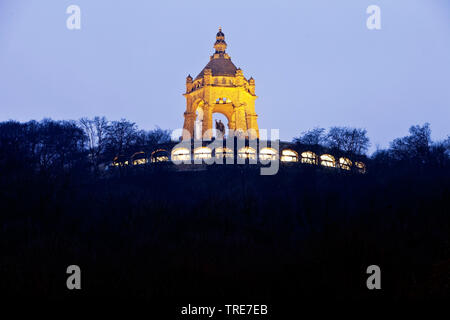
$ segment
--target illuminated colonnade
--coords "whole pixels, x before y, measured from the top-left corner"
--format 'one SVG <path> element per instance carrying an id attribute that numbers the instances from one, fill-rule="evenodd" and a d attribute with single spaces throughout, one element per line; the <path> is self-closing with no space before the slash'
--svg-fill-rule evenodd
<path id="1" fill-rule="evenodd" d="M 134 153 L 129 159 L 123 156 L 115 157 L 111 165 L 115 167 L 121 167 L 130 165 L 134 166 L 172 161 L 181 161 L 185 163 L 192 163 L 192 160 L 205 160 L 213 158 L 234 158 L 236 151 L 236 157 L 240 159 L 257 160 L 263 163 L 267 163 L 267 161 L 279 161 L 286 164 L 296 163 L 339 169 L 347 171 L 355 170 L 361 173 L 366 173 L 366 166 L 364 162 L 358 161 L 353 161 L 346 157 L 335 158 L 332 154 L 327 153 L 323 153 L 319 155 L 310 150 L 299 152 L 290 148 L 280 148 L 281 152 L 275 148 L 269 147 L 263 147 L 259 149 L 252 146 L 243 146 L 234 150 L 225 146 L 212 149 L 207 146 L 203 146 L 195 148 L 183 147 L 176 146 L 171 148 L 159 148 L 151 152 L 149 157 L 142 151 Z"/>

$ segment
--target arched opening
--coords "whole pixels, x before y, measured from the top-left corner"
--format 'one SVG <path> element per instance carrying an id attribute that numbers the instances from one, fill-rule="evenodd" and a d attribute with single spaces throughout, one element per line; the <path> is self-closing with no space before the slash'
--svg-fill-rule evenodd
<path id="1" fill-rule="evenodd" d="M 194 126 L 194 139 L 199 140 L 202 138 L 203 117 L 204 115 L 203 110 L 201 105 L 197 107 L 196 112 L 196 116 Z"/>
<path id="2" fill-rule="evenodd" d="M 284 162 L 298 162 L 298 153 L 293 150 L 289 149 L 284 149 L 283 151 L 282 149 L 281 161 Z"/>
<path id="3" fill-rule="evenodd" d="M 344 157 L 340 157 L 342 158 L 339 158 L 339 167 L 344 170 L 351 170 L 352 162 L 350 159 Z"/>
<path id="4" fill-rule="evenodd" d="M 180 147 L 182 148 L 177 148 L 172 150 L 172 154 L 171 157 L 173 161 L 188 161 L 192 158 L 191 157 L 189 149 Z"/>
<path id="5" fill-rule="evenodd" d="M 325 167 L 336 167 L 336 164 L 335 159 L 332 155 L 326 154 L 324 154 L 320 156 L 320 164 Z"/>
<path id="6" fill-rule="evenodd" d="M 217 128 L 217 126 L 221 126 L 222 125 L 224 129 L 224 138 L 228 136 L 229 128 L 229 122 L 227 117 L 223 114 L 219 112 L 214 112 L 213 115 L 213 124 L 212 122 L 213 128 L 213 137 L 217 137 L 216 138 L 220 137 L 220 132 Z"/>
<path id="7" fill-rule="evenodd" d="M 357 169 L 359 173 L 364 173 L 362 174 L 366 173 L 366 165 L 362 162 L 357 162 L 359 161 L 355 162 L 355 166 Z"/>
<path id="8" fill-rule="evenodd" d="M 169 158 L 168 151 L 164 149 L 160 149 L 153 151 L 150 158 L 152 163 L 160 162 L 164 162 L 169 160 Z"/>
<path id="9" fill-rule="evenodd" d="M 218 158 L 232 158 L 233 156 L 233 150 L 229 149 L 231 148 L 225 148 L 219 147 L 215 149 L 215 156 Z"/>
<path id="10" fill-rule="evenodd" d="M 210 148 L 206 147 L 199 147 L 194 150 L 194 160 L 199 159 L 207 159 L 211 158 L 211 155 L 212 151 Z"/>
<path id="11" fill-rule="evenodd" d="M 256 159 L 256 151 L 254 148 L 248 147 L 244 147 L 238 150 L 238 157 L 244 159 Z"/>
<path id="12" fill-rule="evenodd" d="M 141 151 L 142 152 L 137 152 L 132 155 L 131 160 L 133 165 L 140 165 L 145 164 L 149 161 L 148 160 L 146 157 L 145 152 Z"/>
<path id="13" fill-rule="evenodd" d="M 317 157 L 315 153 L 310 151 L 304 151 L 306 152 L 302 152 L 301 157 L 301 163 L 312 164 L 317 165 Z"/>
<path id="14" fill-rule="evenodd" d="M 261 149 L 259 155 L 259 159 L 265 161 L 269 161 L 277 160 L 278 156 L 278 152 L 277 150 L 273 148 L 266 147 Z"/>
<path id="15" fill-rule="evenodd" d="M 129 162 L 127 157 L 123 155 L 119 155 L 119 156 L 114 157 L 112 164 L 113 166 L 120 167 L 126 166 L 130 163 Z"/>

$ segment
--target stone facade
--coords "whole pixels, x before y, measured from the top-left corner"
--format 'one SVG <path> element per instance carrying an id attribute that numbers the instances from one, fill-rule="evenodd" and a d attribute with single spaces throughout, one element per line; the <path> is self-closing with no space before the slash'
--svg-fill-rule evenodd
<path id="1" fill-rule="evenodd" d="M 183 94 L 186 99 L 186 109 L 184 115 L 184 125 L 183 140 L 201 138 L 208 140 L 212 138 L 213 120 L 213 114 L 218 113 L 222 114 L 228 119 L 228 129 L 236 133 L 244 135 L 248 139 L 259 139 L 259 132 L 255 110 L 255 101 L 257 97 L 255 94 L 255 80 L 252 78 L 246 79 L 241 69 L 235 67 L 231 60 L 230 56 L 225 52 L 227 46 L 223 32 L 219 29 L 214 46 L 215 52 L 210 58 L 209 62 L 194 80 L 190 75 L 186 78 L 186 92 Z M 201 128 L 201 132 L 195 132 L 196 122 Z"/>

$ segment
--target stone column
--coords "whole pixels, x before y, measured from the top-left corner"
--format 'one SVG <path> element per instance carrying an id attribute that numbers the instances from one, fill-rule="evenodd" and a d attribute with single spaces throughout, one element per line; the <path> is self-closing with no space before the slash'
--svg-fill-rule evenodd
<path id="1" fill-rule="evenodd" d="M 257 115 L 255 114 L 247 114 L 246 116 L 248 131 L 249 139 L 255 139 L 259 138 L 259 129 L 257 123 Z"/>
<path id="2" fill-rule="evenodd" d="M 191 112 L 185 112 L 184 115 L 184 119 L 183 134 L 182 139 L 185 140 L 193 139 L 194 137 L 194 131 L 195 113 Z"/>
<path id="3" fill-rule="evenodd" d="M 212 120 L 212 108 L 209 104 L 205 104 L 203 107 L 203 118 L 202 135 L 203 139 L 208 140 L 212 138 L 212 131 L 213 125 Z"/>
<path id="4" fill-rule="evenodd" d="M 242 131 L 246 136 L 247 128 L 247 124 L 245 114 L 245 109 L 243 104 L 240 105 L 235 107 L 235 116 L 236 114 L 235 121 L 235 130 L 238 131 Z"/>

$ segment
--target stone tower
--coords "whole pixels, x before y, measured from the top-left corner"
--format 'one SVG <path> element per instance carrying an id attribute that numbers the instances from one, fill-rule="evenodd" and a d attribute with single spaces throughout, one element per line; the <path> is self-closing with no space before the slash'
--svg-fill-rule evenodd
<path id="1" fill-rule="evenodd" d="M 186 99 L 186 110 L 184 114 L 184 125 L 183 140 L 203 137 L 205 139 L 210 139 L 212 136 L 213 122 L 213 113 L 219 113 L 224 114 L 228 121 L 228 128 L 238 134 L 250 139 L 255 139 L 259 138 L 259 132 L 257 122 L 257 116 L 255 112 L 255 101 L 257 97 L 255 94 L 255 82 L 254 78 L 246 79 L 242 70 L 234 65 L 230 57 L 226 52 L 227 45 L 225 41 L 225 36 L 220 27 L 214 46 L 215 51 L 208 63 L 194 80 L 190 75 L 186 79 L 186 92 L 183 94 Z M 196 127 L 201 129 L 195 132 Z"/>

